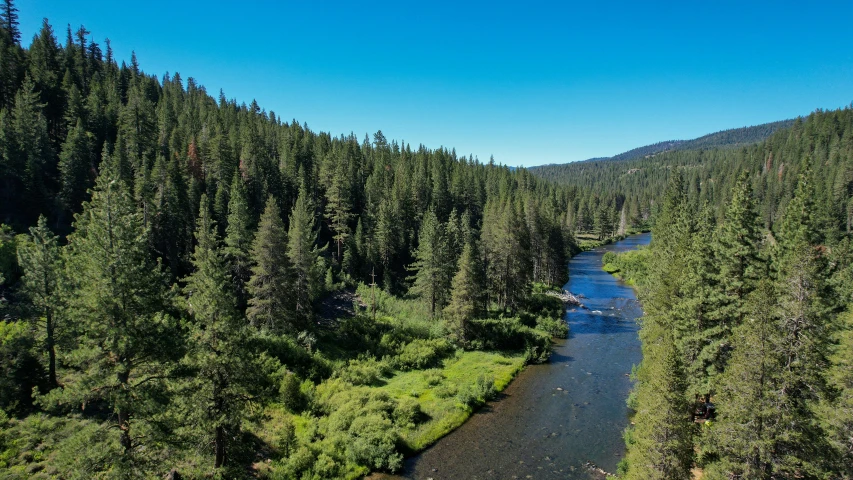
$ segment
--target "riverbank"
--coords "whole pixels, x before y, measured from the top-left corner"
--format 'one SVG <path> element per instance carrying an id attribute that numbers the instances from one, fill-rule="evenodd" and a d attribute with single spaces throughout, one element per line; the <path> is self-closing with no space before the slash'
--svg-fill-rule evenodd
<path id="1" fill-rule="evenodd" d="M 471 417 L 468 421 L 423 452 L 407 461 L 404 477 L 384 476 L 374 478 L 433 478 L 437 480 L 461 478 L 508 478 L 515 477 L 589 479 L 593 472 L 586 466 L 592 464 L 611 473 L 624 451 L 623 432 L 628 423 L 625 400 L 631 387 L 629 375 L 632 367 L 640 358 L 636 319 L 642 313 L 631 289 L 601 270 L 602 251 L 589 251 L 575 256 L 570 262 L 570 282 L 563 289 L 582 295 L 589 309 L 569 308 L 566 314 L 571 333 L 569 340 L 555 343 L 551 361 L 544 364 L 526 366 L 515 378 L 497 402 L 492 402 Z M 627 250 L 648 242 L 647 234 L 604 247 L 608 251 Z"/>
<path id="2" fill-rule="evenodd" d="M 249 432 L 258 439 L 258 459 L 253 465 L 254 475 L 263 478 L 300 478 L 308 473 L 314 478 L 359 478 L 371 471 L 397 471 L 405 457 L 418 453 L 466 422 L 473 413 L 505 389 L 525 365 L 545 362 L 550 354 L 553 337 L 566 337 L 563 302 L 546 293 L 553 289 L 537 283 L 515 316 L 509 318 L 492 311 L 488 318 L 469 321 L 464 349 L 449 340 L 445 324 L 429 314 L 426 304 L 420 300 L 397 297 L 365 285 L 341 294 L 352 304 L 352 314 L 324 320 L 308 352 L 281 374 L 280 401 L 266 405 Z M 375 300 L 375 320 L 372 309 Z"/>
<path id="3" fill-rule="evenodd" d="M 446 340 L 442 325 L 428 315 L 422 302 L 396 297 L 362 286 L 349 297 L 355 305 L 352 318 L 327 325 L 328 331 L 316 339 L 314 358 L 304 367 L 284 376 L 281 391 L 282 401 L 268 405 L 251 433 L 271 449 L 262 453 L 253 467 L 258 477 L 295 478 L 308 471 L 322 478 L 358 478 L 372 471 L 395 471 L 405 458 L 417 454 L 466 425 L 476 411 L 486 412 L 499 410 L 499 403 L 480 409 L 505 389 L 512 388 L 518 375 L 548 366 L 537 364 L 547 360 L 552 352 L 551 336 L 566 337 L 566 304 L 571 310 L 578 299 L 568 303 L 566 291 L 535 285 L 532 294 L 518 317 L 507 318 L 499 316 L 473 322 L 468 348 L 461 350 Z M 309 379 L 322 364 L 332 375 L 320 373 L 320 381 Z M 551 394 L 568 395 L 568 387 L 556 387 Z M 372 319 L 372 295 L 376 295 L 377 317 Z M 554 362 L 565 361 L 565 353 L 555 353 Z M 564 349 L 565 342 L 558 342 L 558 349 Z M 375 352 L 370 356 L 353 352 Z"/>

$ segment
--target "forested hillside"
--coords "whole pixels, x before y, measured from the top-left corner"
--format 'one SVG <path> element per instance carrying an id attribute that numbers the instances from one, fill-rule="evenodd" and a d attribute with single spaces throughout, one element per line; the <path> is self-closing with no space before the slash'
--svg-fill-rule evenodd
<path id="1" fill-rule="evenodd" d="M 853 478 L 853 378 L 849 362 L 853 352 L 850 306 L 853 299 L 853 251 L 850 242 L 853 188 L 853 108 L 817 112 L 755 146 L 737 150 L 677 152 L 625 165 L 635 172 L 620 175 L 614 167 L 600 180 L 611 189 L 627 188 L 657 200 L 652 243 L 647 251 L 608 257 L 608 270 L 621 270 L 638 284 L 645 314 L 642 321 L 643 362 L 636 372 L 638 383 L 629 403 L 636 412 L 626 438 L 629 452 L 619 471 L 627 479 L 684 479 L 701 470 L 703 479 Z"/>
<path id="2" fill-rule="evenodd" d="M 564 165 L 562 173 L 545 169 L 531 170 L 535 175 L 569 186 L 597 191 L 603 195 L 624 198 L 629 226 L 645 226 L 657 209 L 673 173 L 682 174 L 690 202 L 696 205 L 708 203 L 713 217 L 721 220 L 725 210 L 725 204 L 736 181 L 738 171 L 756 172 L 748 177 L 758 202 L 757 208 L 763 225 L 768 228 L 778 221 L 784 206 L 792 197 L 796 179 L 808 169 L 816 182 L 816 214 L 826 221 L 830 221 L 847 231 L 853 211 L 849 205 L 853 172 L 850 162 L 853 140 L 853 113 L 849 107 L 835 111 L 817 111 L 807 117 L 794 121 L 791 126 L 777 131 L 764 141 L 738 148 L 701 149 L 663 153 L 652 157 L 620 162 L 600 161 Z M 592 216 L 590 206 L 581 203 L 570 205 L 572 220 L 582 225 Z"/>
<path id="3" fill-rule="evenodd" d="M 777 131 L 792 126 L 796 120 L 784 120 L 753 126 L 729 129 L 705 135 L 692 140 L 676 140 L 664 141 L 636 148 L 611 157 L 602 157 L 589 159 L 584 161 L 565 164 L 536 166 L 529 169 L 538 176 L 550 179 L 558 183 L 570 182 L 570 178 L 579 164 L 606 161 L 620 161 L 635 160 L 673 151 L 724 148 L 731 148 L 753 144 L 763 141 Z"/>
<path id="4" fill-rule="evenodd" d="M 524 363 L 547 360 L 552 336 L 566 336 L 562 301 L 544 293 L 566 281 L 566 261 L 576 248 L 568 206 L 581 195 L 576 188 L 554 186 L 529 174 L 458 155 L 455 151 L 400 144 L 378 132 L 361 140 L 312 130 L 257 106 L 210 94 L 190 77 L 145 74 L 135 56 L 119 64 L 107 41 L 101 46 L 82 25 L 60 44 L 47 19 L 28 47 L 22 47 L 14 3 L 5 0 L 0 11 L 0 303 L 0 472 L 4 478 L 159 478 L 171 471 L 172 477 L 354 478 L 372 470 L 397 470 L 403 454 L 419 450 L 461 423 L 479 405 L 504 386 Z M 617 198 L 596 200 L 610 209 L 597 223 L 602 239 L 617 228 Z"/>

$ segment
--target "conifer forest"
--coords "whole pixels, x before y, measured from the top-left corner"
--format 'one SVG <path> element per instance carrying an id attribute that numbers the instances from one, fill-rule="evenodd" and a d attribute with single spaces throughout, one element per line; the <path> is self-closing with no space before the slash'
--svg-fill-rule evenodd
<path id="1" fill-rule="evenodd" d="M 0 3 L 0 479 L 183 478 L 335 479 L 401 471 L 404 460 L 447 434 L 500 392 L 526 364 L 548 362 L 554 340 L 568 337 L 562 293 L 572 255 L 633 233 L 652 230 L 649 247 L 605 257 L 606 268 L 634 284 L 646 315 L 640 319 L 643 362 L 634 369 L 626 455 L 613 475 L 627 479 L 853 479 L 853 108 L 819 110 L 798 119 L 714 134 L 680 146 L 648 146 L 631 155 L 525 169 L 387 138 L 382 134 L 335 136 L 207 88 L 180 74 L 148 75 L 135 57 L 116 59 L 109 43 L 83 27 L 58 32 L 46 19 L 27 47 L 21 37 L 17 1 Z"/>

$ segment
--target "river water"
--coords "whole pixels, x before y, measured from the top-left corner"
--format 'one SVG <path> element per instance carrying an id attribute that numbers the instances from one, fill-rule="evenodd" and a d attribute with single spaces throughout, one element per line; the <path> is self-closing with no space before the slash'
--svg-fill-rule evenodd
<path id="1" fill-rule="evenodd" d="M 405 478 L 442 480 L 509 479 L 592 479 L 604 478 L 584 466 L 588 461 L 609 472 L 614 472 L 625 450 L 622 434 L 628 422 L 628 412 L 625 401 L 632 385 L 628 376 L 641 357 L 636 319 L 643 314 L 632 289 L 600 269 L 602 255 L 608 251 L 625 251 L 650 242 L 650 233 L 630 237 L 620 242 L 577 255 L 569 263 L 570 280 L 564 288 L 577 295 L 588 309 L 574 308 L 565 313 L 571 332 L 567 340 L 556 344 L 549 364 L 529 366 L 510 384 L 497 401 L 489 403 L 459 428 L 419 455 L 407 460 Z"/>

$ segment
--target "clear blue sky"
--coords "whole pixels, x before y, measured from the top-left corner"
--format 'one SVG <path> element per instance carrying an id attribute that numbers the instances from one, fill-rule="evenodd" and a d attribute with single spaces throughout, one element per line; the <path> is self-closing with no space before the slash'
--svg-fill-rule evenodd
<path id="1" fill-rule="evenodd" d="M 300 1 L 296 2 L 147 1 L 143 2 L 18 0 L 23 42 L 27 46 L 46 16 L 63 44 L 67 25 L 85 25 L 96 42 L 110 37 L 117 58 L 127 60 L 135 49 L 142 68 L 149 73 L 180 72 L 183 78 L 193 77 L 216 97 L 221 87 L 227 96 L 248 103 L 253 100 L 284 118 L 306 122 L 312 129 L 337 134 L 355 132 L 360 138 L 381 129 L 389 139 L 403 140 L 413 145 L 456 147 L 457 152 L 512 165 L 560 163 L 613 154 L 661 140 L 693 138 L 714 131 L 805 115 L 817 108 L 832 109 L 851 104 L 853 94 L 853 1 L 623 2 L 375 2 Z"/>

